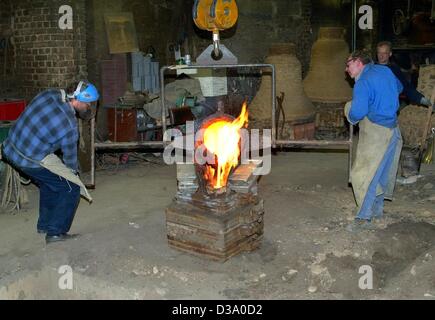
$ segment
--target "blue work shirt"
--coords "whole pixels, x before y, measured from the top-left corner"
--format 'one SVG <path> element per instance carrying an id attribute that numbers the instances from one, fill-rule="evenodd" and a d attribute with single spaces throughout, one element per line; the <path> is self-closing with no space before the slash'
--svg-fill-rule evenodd
<path id="1" fill-rule="evenodd" d="M 399 66 L 392 64 L 390 64 L 386 65 L 390 68 L 394 75 L 398 78 L 401 83 L 403 87 L 402 93 L 408 98 L 410 103 L 416 104 L 420 104 L 421 100 L 424 96 L 415 89 L 410 82 L 406 79 Z"/>
<path id="2" fill-rule="evenodd" d="M 406 96 L 410 103 L 415 104 L 420 104 L 421 100 L 424 96 L 424 95 L 417 91 L 415 87 L 409 82 L 402 71 L 398 65 L 391 63 L 389 63 L 384 65 L 388 66 L 396 77 L 398 78 L 401 83 L 403 87 L 402 93 Z M 377 63 L 379 65 L 383 65 L 378 63 Z"/>
<path id="3" fill-rule="evenodd" d="M 73 170 L 77 172 L 77 152 L 78 132 L 77 121 L 73 107 L 62 99 L 61 90 L 49 89 L 42 92 L 35 97 L 25 109 L 10 130 L 7 138 L 3 144 L 3 151 L 6 157 L 13 163 L 19 167 L 30 168 L 38 168 L 40 164 L 25 159 L 20 153 L 29 158 L 38 162 L 48 155 L 58 150 L 62 151 L 64 164 Z M 18 149 L 19 153 L 12 147 L 11 142 Z"/>
<path id="4" fill-rule="evenodd" d="M 399 107 L 399 93 L 403 90 L 403 86 L 388 67 L 383 65 L 377 65 L 370 63 L 365 66 L 356 81 L 353 91 L 353 95 L 352 102 L 348 117 L 351 123 L 355 124 L 367 116 L 370 121 L 374 123 L 385 127 L 392 128 L 397 127 L 397 111 Z"/>

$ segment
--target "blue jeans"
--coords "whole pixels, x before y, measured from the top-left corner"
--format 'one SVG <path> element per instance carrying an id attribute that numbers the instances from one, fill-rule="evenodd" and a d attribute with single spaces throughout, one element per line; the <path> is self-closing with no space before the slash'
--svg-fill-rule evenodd
<path id="1" fill-rule="evenodd" d="M 388 147 L 372 181 L 369 186 L 362 205 L 359 210 L 356 218 L 369 220 L 374 217 L 379 218 L 383 216 L 384 200 L 384 193 L 377 195 L 377 191 L 378 185 L 382 190 L 386 190 L 390 177 L 389 172 L 394 160 L 397 143 L 399 142 L 400 134 L 396 129 L 392 136 L 391 141 Z"/>
<path id="2" fill-rule="evenodd" d="M 40 196 L 39 217 L 37 225 L 37 229 L 46 231 L 48 236 L 64 234 L 70 230 L 80 198 L 80 187 L 55 174 L 44 168 L 20 168 L 20 170 L 30 177 L 40 190 Z"/>

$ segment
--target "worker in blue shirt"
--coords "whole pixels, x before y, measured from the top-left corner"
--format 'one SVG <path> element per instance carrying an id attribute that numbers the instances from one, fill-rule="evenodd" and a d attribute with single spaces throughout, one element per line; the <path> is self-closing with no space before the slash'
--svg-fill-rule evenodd
<path id="1" fill-rule="evenodd" d="M 383 216 L 384 199 L 392 199 L 402 144 L 401 134 L 397 124 L 397 112 L 399 105 L 398 97 L 403 88 L 400 82 L 388 67 L 374 64 L 369 53 L 363 50 L 357 50 L 351 54 L 346 63 L 346 72 L 355 80 L 352 101 L 347 103 L 345 109 L 345 114 L 348 120 L 352 125 L 359 124 L 359 136 L 355 159 L 351 169 L 351 181 L 357 206 L 357 216 L 353 223 L 347 226 L 348 231 L 354 232 L 374 228 L 373 219 L 379 218 Z"/>
<path id="2" fill-rule="evenodd" d="M 428 107 L 432 106 L 432 105 L 429 99 L 415 89 L 413 85 L 408 81 L 398 65 L 391 63 L 390 59 L 392 55 L 392 46 L 391 42 L 387 41 L 382 41 L 377 44 L 377 56 L 378 64 L 384 65 L 388 66 L 401 83 L 403 87 L 402 93 L 408 98 L 410 103 L 420 105 L 428 106 Z"/>
<path id="3" fill-rule="evenodd" d="M 3 144 L 2 152 L 3 158 L 14 167 L 32 179 L 40 190 L 40 196 L 39 217 L 37 225 L 37 233 L 46 233 L 46 243 L 66 240 L 74 236 L 68 234 L 80 199 L 80 187 L 44 168 L 40 163 L 45 157 L 58 151 L 62 153 L 63 164 L 76 174 L 78 170 L 77 147 L 79 135 L 76 114 L 88 114 L 91 107 L 99 98 L 98 92 L 94 85 L 85 81 L 81 81 L 71 85 L 66 90 L 48 89 L 38 94 L 28 105 L 10 130 L 7 138 Z"/>

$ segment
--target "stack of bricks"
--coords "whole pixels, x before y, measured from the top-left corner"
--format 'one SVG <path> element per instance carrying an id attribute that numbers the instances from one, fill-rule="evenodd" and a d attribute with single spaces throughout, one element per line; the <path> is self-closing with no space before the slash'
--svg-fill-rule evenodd
<path id="1" fill-rule="evenodd" d="M 66 1 L 53 0 L 49 2 L 43 1 L 19 0 L 14 5 L 15 26 L 14 33 L 14 38 L 16 45 L 15 51 L 17 85 L 22 95 L 27 98 L 31 98 L 40 91 L 52 87 L 64 88 L 73 81 L 87 76 L 86 65 L 86 57 L 85 0 L 79 0 L 70 5 L 73 12 L 72 29 L 62 29 L 59 25 L 59 21 L 64 14 L 59 14 L 59 9 Z"/>

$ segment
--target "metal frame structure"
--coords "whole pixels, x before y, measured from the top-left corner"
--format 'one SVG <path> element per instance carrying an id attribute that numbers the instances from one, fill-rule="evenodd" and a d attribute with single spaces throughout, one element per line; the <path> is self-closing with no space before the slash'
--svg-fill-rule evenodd
<path id="1" fill-rule="evenodd" d="M 167 128 L 166 119 L 165 88 L 164 83 L 166 71 L 171 71 L 191 69 L 217 69 L 240 68 L 246 67 L 269 68 L 272 70 L 272 86 L 271 90 L 272 114 L 271 116 L 272 122 L 271 126 L 272 130 L 272 147 L 289 147 L 312 148 L 327 148 L 332 146 L 345 147 L 349 150 L 348 163 L 348 176 L 350 182 L 350 172 L 352 160 L 353 130 L 353 126 L 350 124 L 349 136 L 348 140 L 278 140 L 276 134 L 275 112 L 276 110 L 276 77 L 275 66 L 272 64 L 229 64 L 199 65 L 193 64 L 191 65 L 183 65 L 163 66 L 160 70 L 160 86 L 162 106 L 162 112 L 161 116 L 162 126 L 162 141 L 122 142 L 105 142 L 95 143 L 93 138 L 92 142 L 93 147 L 91 175 L 93 184 L 95 185 L 95 150 L 114 149 L 129 149 L 145 147 L 152 149 L 162 149 L 168 144 L 163 139 L 163 135 Z"/>
<path id="2" fill-rule="evenodd" d="M 167 70 L 175 70 L 198 69 L 219 69 L 240 68 L 247 67 L 270 68 L 272 71 L 272 93 L 271 97 L 272 103 L 273 116 L 272 120 L 274 124 L 275 118 L 275 113 L 276 103 L 275 99 L 276 93 L 276 81 L 275 66 L 271 64 L 217 64 L 215 65 L 188 65 L 166 66 L 162 67 L 160 71 L 161 91 L 161 96 L 163 97 L 165 96 L 164 83 L 164 75 Z M 166 120 L 165 122 L 166 114 L 166 108 L 164 99 L 162 99 L 162 117 L 163 131 L 167 130 L 166 129 Z M 273 140 L 272 143 L 273 146 Z"/>
<path id="3" fill-rule="evenodd" d="M 214 69 L 231 68 L 254 67 L 262 68 L 266 67 L 272 69 L 272 86 L 271 90 L 272 108 L 272 113 L 271 117 L 272 121 L 272 147 L 276 148 L 277 146 L 284 147 L 319 148 L 326 148 L 331 146 L 340 147 L 345 147 L 349 151 L 348 160 L 348 177 L 350 183 L 350 171 L 352 162 L 353 144 L 353 126 L 350 124 L 349 132 L 349 136 L 348 140 L 278 140 L 277 137 L 275 117 L 276 111 L 276 79 L 275 66 L 271 64 L 221 64 L 217 65 L 188 65 L 166 66 L 162 67 L 160 72 L 161 88 L 161 96 L 164 97 L 164 75 L 167 70 L 201 69 L 209 68 Z M 162 98 L 162 118 L 163 130 L 166 130 L 165 112 L 166 108 L 164 100 Z"/>

